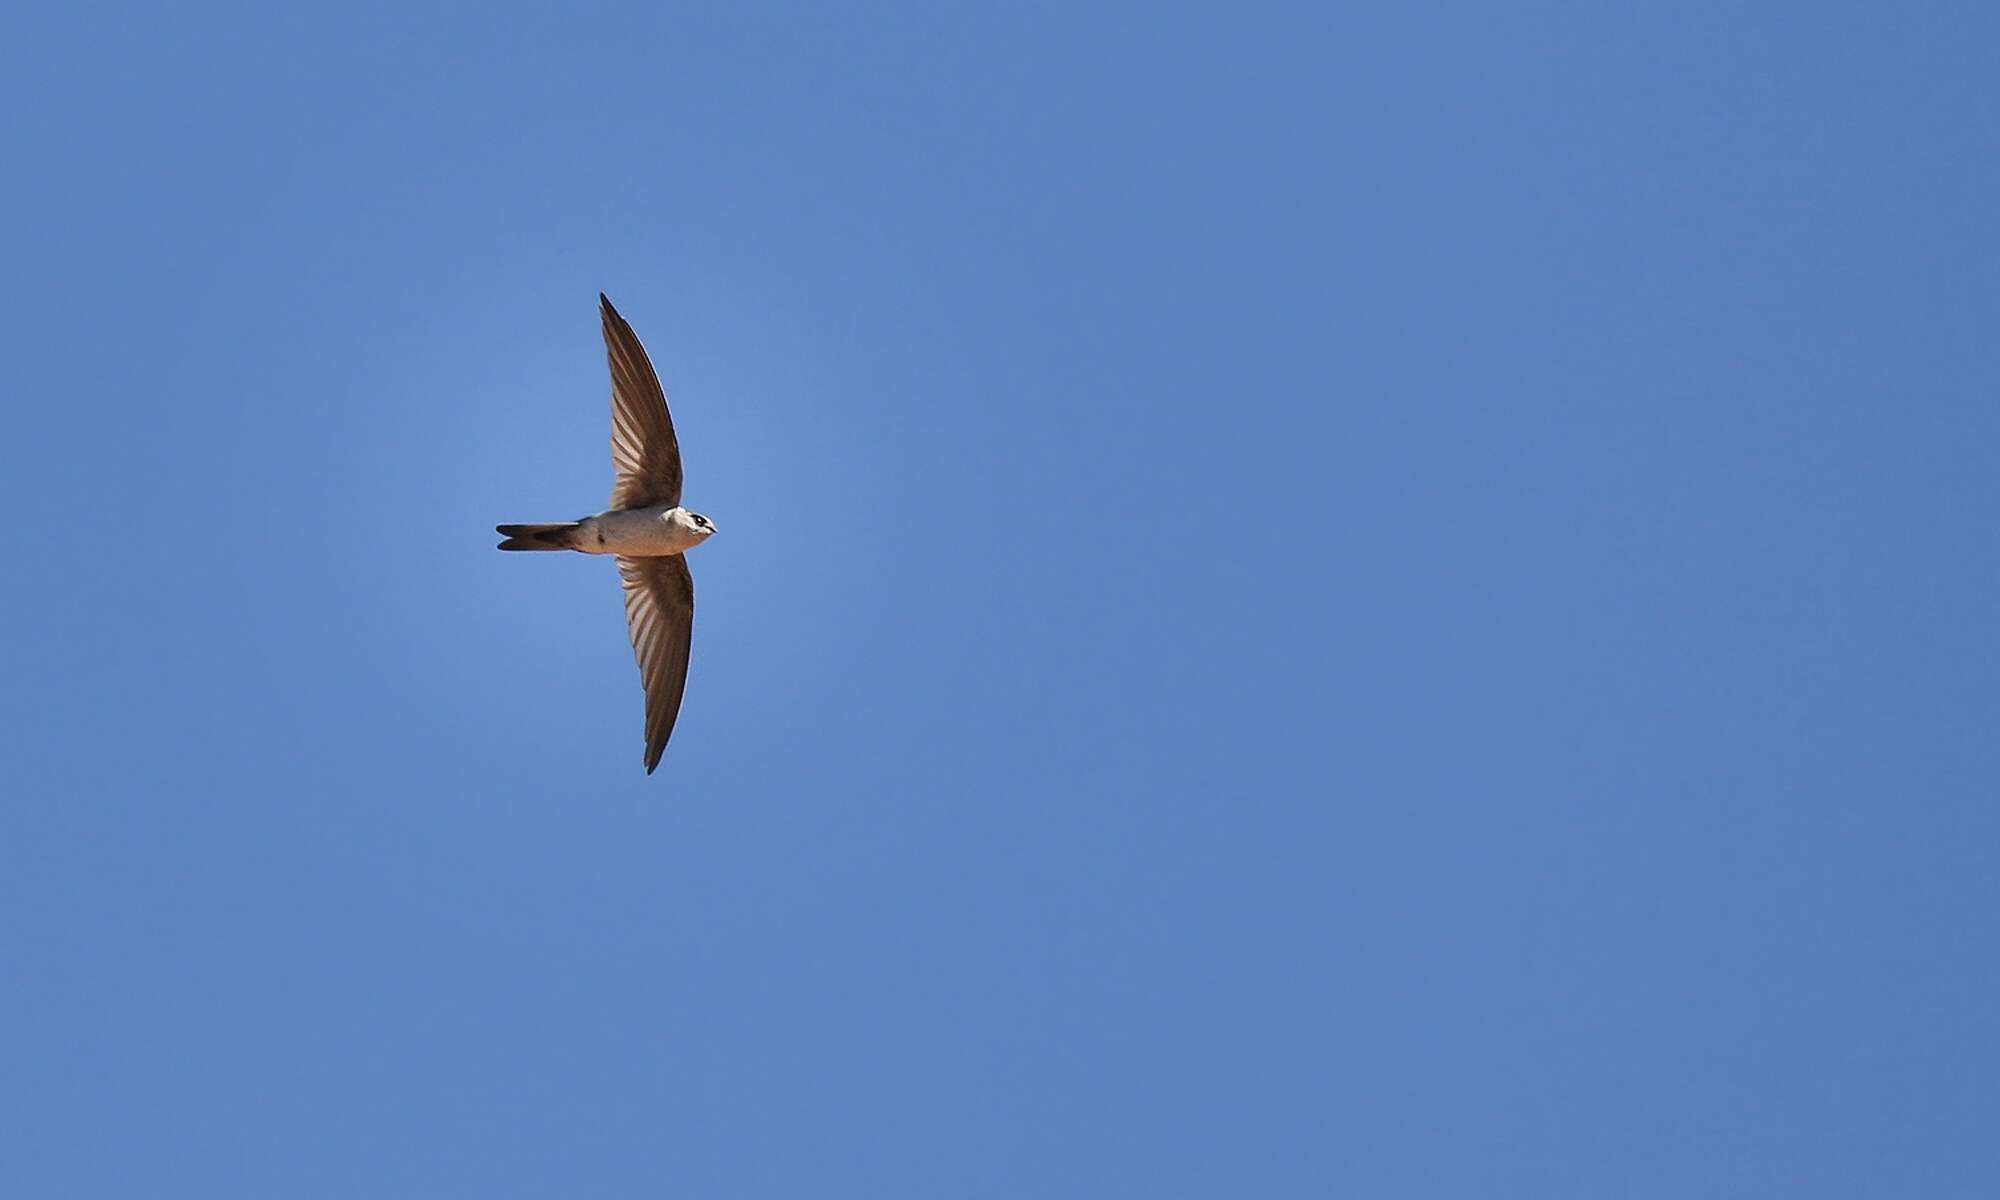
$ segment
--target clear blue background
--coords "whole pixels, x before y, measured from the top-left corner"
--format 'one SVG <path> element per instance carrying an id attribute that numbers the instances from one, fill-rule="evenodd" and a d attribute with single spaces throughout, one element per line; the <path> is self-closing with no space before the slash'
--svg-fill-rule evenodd
<path id="1" fill-rule="evenodd" d="M 1989 4 L 1358 5 L 725 7 L 211 6 L 15 12 L 0 29 L 6 353 L 0 1188 L 9 1196 L 1588 1197 L 1998 1195 L 2000 412 L 2000 11 Z M 602 506 L 611 482 L 599 289 L 636 323 L 668 386 L 687 456 L 688 498 L 722 529 L 694 558 L 700 605 L 686 714 L 658 775 L 641 774 L 641 698 L 609 562 L 494 553 L 494 522 L 570 518 Z"/>

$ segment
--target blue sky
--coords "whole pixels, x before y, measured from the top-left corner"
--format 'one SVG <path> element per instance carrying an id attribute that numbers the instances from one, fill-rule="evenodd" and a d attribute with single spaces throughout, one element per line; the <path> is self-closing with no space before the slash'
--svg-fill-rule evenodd
<path id="1" fill-rule="evenodd" d="M 14 1196 L 1993 1196 L 1996 1052 L 2000 366 L 2000 14 L 1985 4 L 1554 5 L 794 7 L 209 6 L 15 12 L 0 27 L 5 162 L 8 578 L 0 691 L 0 1183 Z M 599 289 L 645 337 L 675 407 L 692 503 L 722 530 L 692 559 L 700 603 L 686 711 L 657 776 L 641 773 L 641 697 L 610 563 L 494 553 L 491 525 L 593 512 L 610 489 Z"/>

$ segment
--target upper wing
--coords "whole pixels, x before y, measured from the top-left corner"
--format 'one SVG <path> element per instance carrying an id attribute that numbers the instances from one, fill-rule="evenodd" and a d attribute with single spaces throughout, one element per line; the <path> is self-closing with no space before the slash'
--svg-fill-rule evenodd
<path id="1" fill-rule="evenodd" d="M 617 477 L 610 505 L 612 509 L 679 504 L 682 490 L 682 465 L 676 437 L 661 385 L 637 335 L 601 292 L 601 315 L 612 380 L 612 452 Z"/>
<path id="2" fill-rule="evenodd" d="M 646 772 L 653 773 L 674 727 L 681 706 L 689 658 L 694 599 L 691 573 L 683 555 L 617 559 L 624 590 L 630 636 L 640 669 L 646 697 Z"/>

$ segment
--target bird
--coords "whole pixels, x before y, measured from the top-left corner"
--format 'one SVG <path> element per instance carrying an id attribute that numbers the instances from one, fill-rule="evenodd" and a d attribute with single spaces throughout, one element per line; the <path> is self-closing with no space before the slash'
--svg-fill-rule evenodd
<path id="1" fill-rule="evenodd" d="M 600 312 L 612 383 L 611 447 L 615 481 L 608 510 L 570 522 L 496 525 L 503 551 L 571 551 L 615 556 L 623 588 L 629 633 L 645 694 L 645 771 L 650 777 L 659 763 L 680 713 L 688 668 L 694 607 L 693 581 L 684 553 L 717 532 L 709 517 L 682 507 L 682 461 L 674 426 L 659 379 L 638 336 L 605 295 L 600 292 Z"/>

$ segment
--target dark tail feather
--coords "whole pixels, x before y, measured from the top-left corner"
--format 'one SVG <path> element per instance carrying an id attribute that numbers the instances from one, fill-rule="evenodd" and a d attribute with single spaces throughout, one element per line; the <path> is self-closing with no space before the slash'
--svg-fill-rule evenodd
<path id="1" fill-rule="evenodd" d="M 553 524 L 505 524 L 496 526 L 496 531 L 506 536 L 507 540 L 498 545 L 501 550 L 526 551 L 562 550 L 571 548 L 574 531 L 578 528 L 577 523 L 557 523 Z"/>

